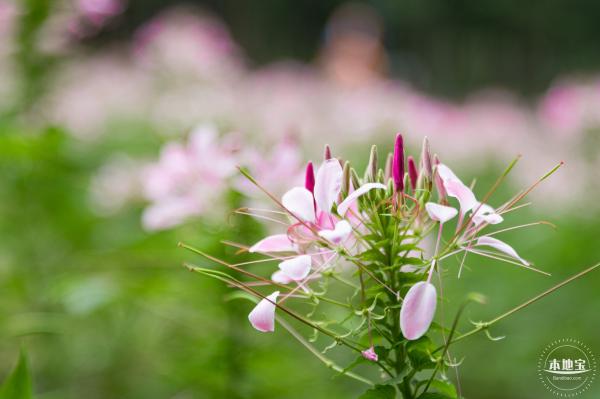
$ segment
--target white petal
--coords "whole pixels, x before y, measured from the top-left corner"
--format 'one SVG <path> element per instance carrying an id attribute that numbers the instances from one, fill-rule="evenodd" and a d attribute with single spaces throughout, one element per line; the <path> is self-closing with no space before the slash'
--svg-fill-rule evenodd
<path id="1" fill-rule="evenodd" d="M 350 207 L 357 198 L 371 190 L 377 188 L 386 190 L 388 187 L 380 183 L 366 183 L 356 190 L 348 195 L 344 201 L 337 206 L 337 211 L 340 216 L 344 216 Z"/>
<path id="2" fill-rule="evenodd" d="M 460 180 L 453 172 L 450 168 L 443 164 L 438 164 L 436 168 L 438 174 L 443 181 L 452 180 Z"/>
<path id="3" fill-rule="evenodd" d="M 475 196 L 470 188 L 469 188 L 454 174 L 450 168 L 443 164 L 439 164 L 437 167 L 437 172 L 443 182 L 444 187 L 448 195 L 458 199 L 461 208 L 461 212 L 464 214 L 473 208 L 477 203 Z"/>
<path id="4" fill-rule="evenodd" d="M 278 290 L 260 301 L 250 313 L 248 318 L 253 327 L 259 331 L 264 332 L 270 332 L 274 331 L 276 305 L 274 304 L 279 294 Z"/>
<path id="5" fill-rule="evenodd" d="M 460 204 L 461 212 L 464 214 L 475 207 L 478 203 L 474 194 L 470 188 L 463 184 L 460 180 L 455 180 L 451 179 L 444 182 L 444 187 L 448 195 L 452 197 L 457 198 Z"/>
<path id="6" fill-rule="evenodd" d="M 312 192 L 303 187 L 294 187 L 283 195 L 282 200 L 283 206 L 297 217 L 305 221 L 315 222 L 315 212 Z"/>
<path id="7" fill-rule="evenodd" d="M 324 162 L 319 169 L 316 175 L 314 191 L 314 196 L 318 209 L 329 213 L 333 204 L 336 200 L 341 190 L 342 183 L 343 171 L 337 159 L 331 159 Z"/>
<path id="8" fill-rule="evenodd" d="M 341 243 L 346 240 L 352 231 L 352 227 L 349 222 L 343 220 L 336 223 L 334 230 L 321 230 L 319 233 L 320 236 L 333 243 L 337 245 Z"/>
<path id="9" fill-rule="evenodd" d="M 276 270 L 271 276 L 271 280 L 274 282 L 282 284 L 287 284 L 289 283 L 293 280 L 282 271 L 280 270 Z"/>
<path id="10" fill-rule="evenodd" d="M 474 208 L 476 211 L 473 216 L 473 222 L 477 225 L 482 223 L 495 224 L 501 223 L 503 221 L 503 217 L 495 212 L 494 208 L 489 205 L 485 204 L 478 204 Z"/>
<path id="11" fill-rule="evenodd" d="M 509 245 L 504 242 L 489 236 L 481 236 L 477 241 L 477 245 L 489 246 L 494 248 L 499 251 L 504 253 L 518 260 L 525 265 L 528 266 L 529 262 L 520 257 L 514 249 Z"/>
<path id="12" fill-rule="evenodd" d="M 312 264 L 312 260 L 311 256 L 307 255 L 300 255 L 300 256 L 283 261 L 279 265 L 280 270 L 287 276 L 291 279 L 295 281 L 300 281 L 304 279 L 309 273 L 311 269 Z"/>
<path id="13" fill-rule="evenodd" d="M 438 204 L 432 202 L 428 202 L 425 206 L 427 212 L 432 220 L 439 221 L 437 222 L 443 223 L 455 217 L 458 212 L 455 208 Z"/>
<path id="14" fill-rule="evenodd" d="M 260 241 L 249 248 L 249 252 L 252 253 L 258 252 L 260 253 L 279 252 L 283 252 L 296 251 L 292 243 L 286 234 L 278 234 L 269 236 Z"/>

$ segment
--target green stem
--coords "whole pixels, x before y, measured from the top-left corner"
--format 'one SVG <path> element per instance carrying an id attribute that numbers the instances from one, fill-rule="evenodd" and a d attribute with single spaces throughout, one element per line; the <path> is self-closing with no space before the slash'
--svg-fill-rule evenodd
<path id="1" fill-rule="evenodd" d="M 371 386 L 375 386 L 374 382 L 373 382 L 366 378 L 349 371 L 346 371 L 341 367 L 328 358 L 312 345 L 299 333 L 290 325 L 280 317 L 276 316 L 277 322 L 283 327 L 297 340 L 315 356 L 329 368 L 339 373 Z"/>
<path id="2" fill-rule="evenodd" d="M 483 322 L 470 331 L 459 336 L 455 339 L 451 341 L 449 339 L 448 345 L 455 343 L 488 328 L 492 325 L 513 314 L 534 303 L 560 288 L 577 279 L 591 272 L 595 269 L 600 266 L 600 262 L 574 275 L 554 286 L 532 298 L 513 308 L 491 320 L 487 322 Z M 433 351 L 434 354 L 446 346 L 442 346 Z"/>

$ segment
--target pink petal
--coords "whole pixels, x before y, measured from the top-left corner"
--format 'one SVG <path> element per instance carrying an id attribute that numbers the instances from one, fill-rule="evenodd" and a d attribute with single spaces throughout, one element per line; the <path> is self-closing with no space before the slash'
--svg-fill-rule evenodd
<path id="1" fill-rule="evenodd" d="M 460 181 L 460 180 L 453 172 L 450 168 L 445 165 L 440 163 L 441 164 L 438 164 L 436 168 L 437 172 L 441 179 L 445 182 L 449 180 L 456 180 Z"/>
<path id="2" fill-rule="evenodd" d="M 444 186 L 447 193 L 447 195 L 457 198 L 460 204 L 461 212 L 464 214 L 475 207 L 477 205 L 477 201 L 475 196 L 471 190 L 459 180 L 449 180 L 444 182 Z"/>
<path id="3" fill-rule="evenodd" d="M 331 242 L 336 245 L 341 243 L 346 240 L 351 233 L 352 229 L 350 223 L 345 220 L 337 222 L 334 230 L 321 230 L 318 235 Z"/>
<path id="4" fill-rule="evenodd" d="M 437 295 L 435 287 L 431 284 L 422 280 L 412 286 L 405 297 L 400 312 L 400 324 L 402 332 L 405 338 L 409 340 L 416 340 L 427 332 L 435 314 Z"/>
<path id="5" fill-rule="evenodd" d="M 248 318 L 253 327 L 259 331 L 264 332 L 274 332 L 276 301 L 279 294 L 278 290 L 260 301 L 250 313 L 249 312 Z"/>
<path id="6" fill-rule="evenodd" d="M 443 164 L 438 164 L 436 169 L 438 175 L 443 181 L 444 188 L 448 195 L 458 199 L 461 208 L 461 212 L 464 214 L 473 208 L 477 203 L 475 196 L 471 190 L 454 174 L 450 168 Z"/>
<path id="7" fill-rule="evenodd" d="M 478 204 L 474 208 L 473 222 L 477 225 L 482 223 L 495 224 L 501 223 L 503 221 L 503 217 L 495 212 L 494 208 L 486 204 Z"/>
<path id="8" fill-rule="evenodd" d="M 260 252 L 258 253 L 279 252 L 286 252 L 290 251 L 294 252 L 295 250 L 292 243 L 286 234 L 278 234 L 269 236 L 263 239 L 249 248 L 249 252 L 251 253 Z"/>
<path id="9" fill-rule="evenodd" d="M 312 260 L 311 256 L 307 255 L 301 255 L 294 258 L 289 259 L 282 262 L 279 265 L 280 270 L 289 278 L 294 281 L 300 281 L 307 277 L 311 269 L 312 264 Z"/>
<path id="10" fill-rule="evenodd" d="M 364 358 L 371 361 L 377 362 L 378 360 L 378 356 L 376 352 L 375 351 L 373 346 L 372 346 L 366 350 L 362 351 L 361 353 Z"/>
<path id="11" fill-rule="evenodd" d="M 282 271 L 280 270 L 276 270 L 271 276 L 271 280 L 274 282 L 282 284 L 287 284 L 289 283 L 293 280 Z"/>
<path id="12" fill-rule="evenodd" d="M 428 202 L 425 206 L 427 212 L 432 220 L 439 221 L 437 222 L 443 223 L 455 217 L 458 212 L 455 208 L 438 204 L 432 202 Z"/>
<path id="13" fill-rule="evenodd" d="M 357 198 L 371 190 L 377 188 L 386 190 L 388 187 L 380 183 L 366 183 L 356 190 L 350 194 L 341 202 L 337 208 L 337 211 L 340 216 L 344 216 L 347 211 L 356 200 Z"/>
<path id="14" fill-rule="evenodd" d="M 477 241 L 477 245 L 489 246 L 514 258 L 519 260 L 522 263 L 527 266 L 529 265 L 529 262 L 520 257 L 514 249 L 509 245 L 504 242 L 489 236 L 481 236 Z"/>
<path id="15" fill-rule="evenodd" d="M 326 212 L 330 212 L 332 205 L 336 201 L 341 190 L 342 183 L 343 171 L 337 159 L 331 159 L 324 162 L 319 169 L 316 176 L 314 191 L 314 196 L 318 209 Z"/>
<path id="16" fill-rule="evenodd" d="M 297 217 L 305 221 L 315 222 L 315 212 L 312 192 L 303 187 L 294 187 L 283 195 L 282 200 L 283 206 Z"/>

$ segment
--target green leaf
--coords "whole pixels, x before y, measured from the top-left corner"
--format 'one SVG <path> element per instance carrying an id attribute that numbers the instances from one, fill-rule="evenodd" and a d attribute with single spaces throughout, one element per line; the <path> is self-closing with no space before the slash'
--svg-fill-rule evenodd
<path id="1" fill-rule="evenodd" d="M 436 379 L 431 382 L 430 388 L 434 389 L 438 393 L 443 395 L 448 398 L 455 399 L 458 397 L 457 392 L 455 386 L 451 383 L 447 381 L 439 380 Z"/>
<path id="2" fill-rule="evenodd" d="M 407 349 L 408 356 L 414 369 L 419 370 L 434 368 L 436 364 L 432 356 L 432 352 L 436 349 L 434 343 L 426 335 L 417 340 L 408 342 L 406 347 Z"/>
<path id="3" fill-rule="evenodd" d="M 443 394 L 427 392 L 419 396 L 418 399 L 452 399 L 452 397 L 447 396 Z"/>
<path id="4" fill-rule="evenodd" d="M 27 359 L 24 351 L 21 349 L 19 360 L 17 365 L 10 375 L 6 379 L 0 389 L 0 399 L 32 399 L 32 393 L 31 380 L 28 369 Z"/>
<path id="5" fill-rule="evenodd" d="M 388 385 L 375 385 L 375 387 L 368 390 L 357 399 L 396 399 L 396 391 L 392 386 Z"/>

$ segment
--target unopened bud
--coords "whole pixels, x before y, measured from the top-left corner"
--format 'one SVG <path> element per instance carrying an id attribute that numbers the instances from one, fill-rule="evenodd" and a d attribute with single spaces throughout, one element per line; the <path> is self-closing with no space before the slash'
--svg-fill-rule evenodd
<path id="1" fill-rule="evenodd" d="M 398 133 L 396 136 L 392 164 L 392 175 L 396 192 L 404 191 L 404 183 L 403 181 L 405 172 L 404 161 L 404 148 L 403 139 L 402 135 Z"/>
<path id="2" fill-rule="evenodd" d="M 314 193 L 315 179 L 314 169 L 313 165 L 311 161 L 309 161 L 306 168 L 305 175 L 305 188 L 311 192 L 312 193 Z"/>
<path id="3" fill-rule="evenodd" d="M 413 157 L 412 156 L 408 156 L 407 160 L 408 166 L 408 173 L 409 177 L 410 185 L 413 191 L 415 191 L 417 183 L 418 175 L 417 168 Z"/>

